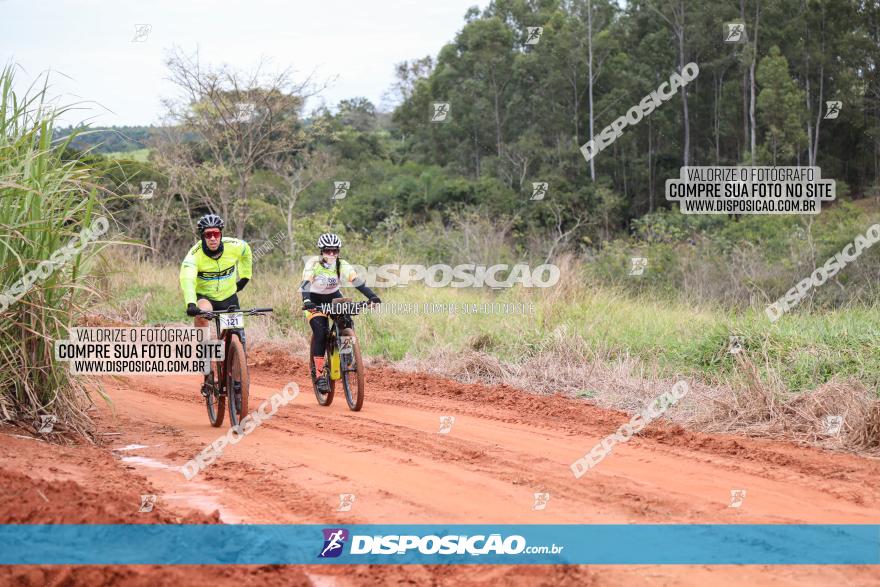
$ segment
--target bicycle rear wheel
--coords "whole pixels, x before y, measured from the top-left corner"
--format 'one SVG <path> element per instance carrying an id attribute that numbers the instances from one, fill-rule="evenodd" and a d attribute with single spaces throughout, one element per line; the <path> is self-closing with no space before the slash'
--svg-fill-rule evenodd
<path id="1" fill-rule="evenodd" d="M 355 335 L 354 330 L 350 328 L 342 329 L 341 336 L 351 337 L 351 351 L 340 356 L 341 362 L 343 388 L 349 408 L 353 411 L 360 411 L 363 405 L 365 389 L 364 374 L 359 343 Z"/>
<path id="2" fill-rule="evenodd" d="M 249 374 L 244 349 L 238 334 L 231 334 L 229 338 L 226 351 L 226 370 L 227 392 L 231 427 L 236 427 L 240 425 L 242 419 L 248 415 L 249 391 Z"/>
<path id="3" fill-rule="evenodd" d="M 210 422 L 212 427 L 218 427 L 222 425 L 225 416 L 226 398 L 224 395 L 220 395 L 221 377 L 221 364 L 218 360 L 211 363 L 210 383 L 211 387 L 208 394 L 205 398 L 206 406 Z"/>

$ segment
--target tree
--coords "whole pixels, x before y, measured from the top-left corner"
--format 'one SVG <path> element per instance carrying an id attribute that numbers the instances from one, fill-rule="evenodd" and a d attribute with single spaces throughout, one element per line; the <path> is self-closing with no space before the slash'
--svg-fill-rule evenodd
<path id="1" fill-rule="evenodd" d="M 385 97 L 400 104 L 411 99 L 417 82 L 430 76 L 434 66 L 433 59 L 430 55 L 410 61 L 404 61 L 395 65 L 395 81 L 390 91 L 386 93 Z"/>
<path id="2" fill-rule="evenodd" d="M 289 247 L 289 254 L 292 259 L 295 255 L 295 232 L 296 206 L 300 195 L 315 183 L 326 180 L 333 172 L 334 162 L 331 156 L 323 150 L 302 150 L 293 157 L 277 155 L 267 161 L 267 165 L 282 181 L 283 189 L 278 191 L 276 195 L 279 207 L 285 220 Z"/>
<path id="3" fill-rule="evenodd" d="M 361 132 L 366 132 L 372 130 L 376 127 L 376 111 L 375 107 L 367 98 L 361 97 L 346 99 L 339 102 L 337 116 L 342 124 Z"/>
<path id="4" fill-rule="evenodd" d="M 672 31 L 677 46 L 679 65 L 678 70 L 680 74 L 687 63 L 686 59 L 685 0 L 666 0 L 661 9 L 648 2 L 648 6 L 664 20 Z M 687 85 L 681 85 L 683 133 L 683 166 L 689 166 L 690 144 L 690 121 L 688 105 L 688 90 Z"/>
<path id="5" fill-rule="evenodd" d="M 781 53 L 778 47 L 774 45 L 771 49 L 769 55 L 761 60 L 757 70 L 757 81 L 761 88 L 757 101 L 761 121 L 766 129 L 767 148 L 772 153 L 772 165 L 776 165 L 779 156 L 789 161 L 795 157 L 807 140 L 806 134 L 803 129 L 803 123 L 806 117 L 803 110 L 804 92 L 799 89 L 789 73 L 789 65 L 787 60 Z"/>
<path id="6" fill-rule="evenodd" d="M 255 170 L 272 156 L 302 149 L 310 137 L 300 121 L 300 113 L 306 98 L 313 94 L 311 78 L 299 83 L 292 82 L 290 69 L 271 74 L 264 74 L 265 63 L 261 62 L 252 72 L 238 72 L 226 66 L 210 67 L 200 63 L 198 53 L 190 56 L 175 48 L 166 61 L 172 81 L 182 92 L 181 99 L 165 101 L 169 119 L 178 125 L 181 131 L 197 138 L 194 144 L 187 140 L 178 142 L 179 147 L 186 145 L 198 150 L 204 150 L 203 156 L 194 155 L 185 159 L 189 164 L 186 169 L 190 176 L 199 176 L 202 162 L 209 159 L 222 173 L 228 173 L 233 181 L 234 193 L 221 195 L 221 203 L 224 213 L 232 215 L 237 236 L 242 237 L 247 213 L 248 187 Z M 210 203 L 213 198 L 205 197 Z"/>

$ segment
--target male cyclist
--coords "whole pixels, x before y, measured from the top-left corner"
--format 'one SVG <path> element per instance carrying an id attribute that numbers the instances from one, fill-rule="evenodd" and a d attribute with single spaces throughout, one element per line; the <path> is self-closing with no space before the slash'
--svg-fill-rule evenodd
<path id="1" fill-rule="evenodd" d="M 306 264 L 300 289 L 310 326 L 312 330 L 311 351 L 315 367 L 316 386 L 321 393 L 330 392 L 329 382 L 323 374 L 326 348 L 326 341 L 329 328 L 329 318 L 317 307 L 323 304 L 329 304 L 332 299 L 343 297 L 339 289 L 342 280 L 353 285 L 373 304 L 382 303 L 379 298 L 364 282 L 349 263 L 339 257 L 342 242 L 338 235 L 330 233 L 320 235 L 316 245 L 320 251 L 320 256 Z"/>
<path id="2" fill-rule="evenodd" d="M 194 327 L 208 327 L 210 322 L 198 316 L 202 312 L 209 312 L 213 310 L 225 310 L 233 307 L 240 307 L 237 292 L 242 290 L 251 278 L 252 264 L 252 256 L 250 247 L 245 241 L 235 238 L 221 236 L 225 223 L 221 217 L 211 213 L 200 218 L 197 224 L 201 240 L 191 248 L 182 263 L 180 273 L 180 285 L 183 292 L 187 315 L 194 317 Z M 233 277 L 237 270 L 238 281 Z M 204 386 L 201 393 L 206 394 Z"/>

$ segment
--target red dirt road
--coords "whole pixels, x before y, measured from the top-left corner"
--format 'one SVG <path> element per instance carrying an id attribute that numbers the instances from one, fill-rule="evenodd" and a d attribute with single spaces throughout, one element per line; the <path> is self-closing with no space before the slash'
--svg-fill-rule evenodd
<path id="1" fill-rule="evenodd" d="M 282 354 L 251 352 L 251 410 L 291 381 L 300 386 L 301 395 L 237 444 L 228 446 L 218 460 L 189 482 L 177 469 L 227 430 L 209 427 L 195 376 L 104 379 L 115 413 L 101 405 L 98 421 L 110 440 L 108 447 L 68 447 L 66 458 L 51 457 L 45 443 L 0 436 L 0 459 L 9 487 L 28 486 L 14 475 L 25 475 L 45 493 L 56 478 L 90 489 L 103 488 L 104 499 L 115 505 L 122 492 L 134 513 L 115 520 L 161 523 L 209 521 L 212 511 L 228 523 L 880 523 L 880 462 L 781 442 L 699 434 L 655 421 L 641 436 L 619 445 L 595 469 L 575 480 L 569 465 L 629 417 L 559 396 L 537 396 L 510 388 L 462 384 L 430 376 L 372 367 L 369 371 L 364 411 L 350 413 L 340 392 L 327 409 L 316 405 L 304 362 Z M 353 585 L 366 583 L 473 584 L 703 585 L 708 584 L 809 585 L 880 585 L 880 568 L 831 566 L 757 567 L 606 566 L 552 567 L 360 567 L 355 573 L 344 567 L 126 568 L 127 584 L 213 584 L 253 580 L 270 584 Z M 34 523 L 46 520 L 22 510 L 45 506 L 31 491 L 23 504 L 0 507 L 0 521 Z M 120 571 L 86 566 L 73 573 L 74 585 Z M 57 579 L 57 568 L 0 569 L 19 579 L 38 572 Z M 140 494 L 158 494 L 159 503 L 152 514 L 137 513 Z M 728 508 L 732 489 L 747 490 L 741 508 Z M 533 510 L 535 492 L 551 493 L 545 510 Z M 338 512 L 342 493 L 356 495 L 350 512 Z M 441 416 L 456 417 L 449 434 L 439 434 Z"/>

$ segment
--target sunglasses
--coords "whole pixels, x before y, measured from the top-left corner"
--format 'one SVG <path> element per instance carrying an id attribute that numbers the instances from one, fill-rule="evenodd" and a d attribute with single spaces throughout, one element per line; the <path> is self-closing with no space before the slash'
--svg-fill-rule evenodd
<path id="1" fill-rule="evenodd" d="M 209 229 L 204 231 L 204 237 L 208 239 L 219 238 L 221 237 L 221 231 L 217 229 Z"/>
<path id="2" fill-rule="evenodd" d="M 322 249 L 321 253 L 326 254 L 334 254 L 338 255 L 339 253 L 339 249 Z"/>

